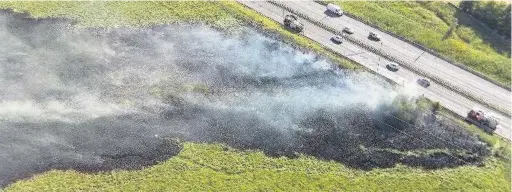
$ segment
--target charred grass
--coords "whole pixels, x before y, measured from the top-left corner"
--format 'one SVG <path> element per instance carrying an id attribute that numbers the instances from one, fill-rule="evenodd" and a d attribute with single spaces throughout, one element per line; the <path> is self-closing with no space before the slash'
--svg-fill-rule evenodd
<path id="1" fill-rule="evenodd" d="M 136 171 L 117 170 L 91 174 L 71 170 L 65 171 L 52 170 L 27 180 L 18 182 L 5 189 L 9 191 L 92 191 L 100 189 L 107 191 L 192 191 L 218 190 L 222 191 L 275 190 L 372 191 L 383 189 L 394 191 L 410 191 L 416 189 L 422 189 L 426 191 L 486 191 L 510 191 L 510 186 L 508 162 L 496 156 L 487 158 L 482 166 L 466 165 L 432 170 L 399 164 L 390 168 L 374 168 L 368 172 L 352 167 L 349 161 L 341 163 L 339 158 L 329 158 L 315 150 L 322 146 L 307 148 L 288 156 L 280 154 L 269 157 L 264 150 L 249 148 L 242 150 L 230 147 L 224 144 L 203 144 L 186 142 L 178 155 L 151 167 Z M 130 2 L 126 3 L 110 2 L 23 2 L 7 3 L 3 2 L 0 7 L 11 8 L 19 12 L 27 12 L 35 18 L 62 17 L 73 19 L 85 27 L 146 26 L 161 23 L 191 21 L 204 22 L 220 27 L 232 27 L 244 22 L 249 22 L 267 31 L 276 34 L 288 41 L 335 59 L 346 68 L 358 68 L 355 64 L 339 58 L 310 40 L 287 31 L 278 24 L 234 2 L 224 2 L 220 3 L 174 2 L 171 7 L 168 2 Z M 440 150 L 422 149 L 416 152 L 412 151 L 381 148 L 386 153 L 397 153 L 401 155 L 429 155 L 444 152 Z M 327 140 L 335 139 L 323 134 L 304 135 L 305 140 L 317 137 Z M 363 145 L 353 145 L 359 150 L 369 150 Z M 497 143 L 490 142 L 495 153 Z M 510 150 L 510 145 L 504 145 L 504 151 Z M 320 119 L 313 117 L 309 122 L 313 122 Z M 326 130 L 319 126 L 317 130 Z M 494 141 L 491 135 L 488 140 Z"/>
<path id="2" fill-rule="evenodd" d="M 355 191 L 375 191 L 379 190 L 400 191 L 409 191 L 419 189 L 426 191 L 510 191 L 509 173 L 510 169 L 507 155 L 502 153 L 510 150 L 510 146 L 495 136 L 483 135 L 487 139 L 482 139 L 491 150 L 487 151 L 474 142 L 473 137 L 459 127 L 453 129 L 448 127 L 464 125 L 453 121 L 436 120 L 428 122 L 428 126 L 416 123 L 416 119 L 430 118 L 424 110 L 430 110 L 426 104 L 421 102 L 416 105 L 409 105 L 402 103 L 394 103 L 398 108 L 383 107 L 374 114 L 377 121 L 383 124 L 351 131 L 352 134 L 343 133 L 335 134 L 336 121 L 321 111 L 304 120 L 303 126 L 313 128 L 309 133 L 299 132 L 301 141 L 304 145 L 298 148 L 286 148 L 290 145 L 276 143 L 271 149 L 266 149 L 264 144 L 252 143 L 239 139 L 224 140 L 214 137 L 206 143 L 196 142 L 185 142 L 180 153 L 151 167 L 136 171 L 118 170 L 96 173 L 85 173 L 72 170 L 62 171 L 53 170 L 13 184 L 4 190 L 9 191 L 91 191 L 99 189 L 106 191 L 213 191 L 297 190 L 330 191 L 340 190 Z M 390 113 L 418 126 L 413 127 L 396 122 L 394 118 L 385 118 L 381 112 Z M 358 125 L 370 123 L 363 118 L 358 118 L 343 125 L 354 123 Z M 450 143 L 460 147 L 454 147 L 442 142 L 433 142 L 438 139 L 450 140 Z M 471 156 L 480 159 L 484 163 L 470 164 Z M 402 130 L 413 137 L 400 134 L 396 129 Z M 366 165 L 379 165 L 370 169 L 364 170 Z M 448 159 L 456 156 L 466 162 Z M 436 135 L 436 138 L 427 138 L 428 134 Z M 480 155 L 464 156 L 469 152 Z M 429 145 L 413 139 L 420 138 Z M 444 123 L 446 127 L 439 127 L 438 122 Z M 353 153 L 347 160 L 345 154 Z M 395 128 L 384 126 L 391 123 Z M 354 116 L 365 115 L 355 112 Z M 481 133 L 477 130 L 470 130 L 474 133 Z M 357 134 L 365 134 L 362 138 Z M 245 147 L 237 144 L 244 143 Z M 400 111 L 407 112 L 400 115 Z"/>
<path id="3" fill-rule="evenodd" d="M 370 171 L 362 171 L 348 168 L 342 164 L 331 161 L 323 161 L 310 156 L 302 156 L 292 159 L 286 157 L 272 158 L 259 151 L 242 151 L 219 144 L 207 144 L 185 143 L 184 148 L 180 154 L 162 163 L 139 171 L 116 171 L 97 174 L 86 174 L 73 171 L 51 171 L 35 177 L 29 180 L 16 183 L 7 188 L 6 191 L 94 191 L 99 189 L 105 191 L 245 191 L 266 190 L 270 191 L 293 190 L 334 191 L 338 190 L 355 191 L 374 191 L 378 190 L 401 191 L 410 191 L 420 189 L 424 191 L 510 191 L 510 182 L 504 177 L 508 170 L 505 163 L 494 158 L 490 159 L 485 167 L 464 166 L 453 169 L 443 169 L 431 171 L 401 166 L 389 169 L 377 169 Z"/>

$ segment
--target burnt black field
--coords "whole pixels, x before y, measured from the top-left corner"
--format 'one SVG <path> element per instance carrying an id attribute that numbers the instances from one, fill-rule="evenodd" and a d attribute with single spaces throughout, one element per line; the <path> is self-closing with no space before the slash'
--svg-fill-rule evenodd
<path id="1" fill-rule="evenodd" d="M 2 12 L 0 16 L 0 151 L 0 186 L 4 186 L 18 179 L 52 169 L 73 169 L 86 172 L 105 171 L 115 169 L 136 169 L 163 161 L 180 152 L 179 141 L 222 143 L 240 149 L 258 149 L 270 156 L 287 156 L 292 158 L 301 153 L 328 160 L 334 160 L 356 169 L 386 168 L 401 164 L 428 169 L 454 167 L 467 164 L 479 165 L 489 153 L 486 145 L 460 128 L 438 119 L 427 109 L 415 107 L 407 111 L 408 119 L 402 122 L 401 109 L 395 105 L 398 100 L 410 101 L 414 107 L 414 89 L 394 89 L 385 81 L 371 74 L 339 70 L 328 61 L 312 53 L 305 53 L 249 28 L 235 34 L 228 34 L 203 26 L 161 26 L 143 29 L 122 28 L 113 30 L 97 29 L 77 29 L 69 21 L 28 19 L 23 16 Z M 405 154 L 409 151 L 416 151 L 415 155 Z"/>

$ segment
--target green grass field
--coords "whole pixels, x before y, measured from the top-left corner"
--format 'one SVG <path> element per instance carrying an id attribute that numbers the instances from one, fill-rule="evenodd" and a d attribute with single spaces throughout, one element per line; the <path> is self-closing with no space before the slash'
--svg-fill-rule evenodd
<path id="1" fill-rule="evenodd" d="M 229 20 L 232 16 L 227 13 L 220 4 L 209 2 L 113 2 L 0 2 L 0 8 L 8 8 L 12 9 L 16 12 L 26 12 L 35 18 L 66 18 L 74 20 L 78 22 L 78 26 L 87 27 L 103 27 L 110 28 L 124 26 L 137 26 L 142 27 L 156 24 L 169 23 L 178 23 L 184 21 L 191 22 L 204 22 L 212 24 L 218 21 L 224 21 Z"/>
<path id="2" fill-rule="evenodd" d="M 112 28 L 124 26 L 145 27 L 158 24 L 181 23 L 206 23 L 214 27 L 226 29 L 235 29 L 240 26 L 251 23 L 268 32 L 274 34 L 278 34 L 284 41 L 312 51 L 318 54 L 323 55 L 345 68 L 350 69 L 363 69 L 359 64 L 337 56 L 332 52 L 327 50 L 317 43 L 307 38 L 288 31 L 279 24 L 236 2 L 196 2 L 188 1 L 186 2 L 0 2 L 0 9 L 11 9 L 16 12 L 29 13 L 31 17 L 38 18 L 67 18 L 76 21 L 79 27 L 95 27 Z"/>
<path id="3" fill-rule="evenodd" d="M 468 20 L 455 13 L 456 9 L 443 2 L 363 2 L 344 1 L 342 2 L 334 2 L 348 12 L 362 18 L 366 21 L 374 24 L 386 30 L 423 45 L 441 54 L 453 59 L 502 83 L 510 85 L 511 81 L 511 74 L 510 44 L 501 42 L 483 40 L 488 38 L 483 37 L 489 33 L 484 32 L 478 27 L 472 27 L 468 26 L 468 22 L 461 22 Z M 447 39 L 443 40 L 443 36 L 446 34 L 455 18 L 459 17 L 459 25 Z"/>
<path id="4" fill-rule="evenodd" d="M 424 191 L 510 191 L 510 180 L 506 179 L 507 168 L 506 163 L 495 158 L 489 160 L 485 167 L 468 166 L 451 169 L 429 171 L 401 166 L 389 169 L 379 169 L 371 171 L 362 171 L 350 169 L 336 162 L 328 162 L 305 156 L 295 159 L 266 157 L 263 153 L 254 151 L 239 151 L 216 144 L 203 144 L 185 143 L 183 151 L 178 155 L 164 162 L 140 171 L 118 171 L 96 174 L 86 174 L 73 171 L 51 171 L 24 181 L 18 182 L 8 187 L 5 191 L 100 191 L 245 191 L 377 191 L 412 191 L 420 189 Z"/>
<path id="5" fill-rule="evenodd" d="M 136 171 L 117 171 L 93 174 L 79 173 L 75 171 L 50 171 L 26 180 L 15 183 L 5 189 L 7 191 L 175 191 L 205 191 L 209 190 L 226 191 L 253 191 L 257 190 L 268 191 L 302 191 L 306 190 L 317 191 L 373 191 L 377 190 L 394 191 L 411 191 L 419 189 L 426 191 L 510 191 L 510 168 L 508 160 L 498 157 L 491 157 L 484 167 L 466 166 L 456 168 L 431 171 L 401 166 L 395 168 L 364 171 L 350 169 L 339 163 L 324 161 L 311 157 L 303 156 L 297 159 L 279 158 L 271 158 L 258 151 L 240 151 L 215 144 L 185 143 L 183 151 L 178 155 L 160 164 Z M 122 2 L 0 2 L 0 8 L 11 8 L 18 12 L 27 12 L 35 18 L 63 17 L 78 21 L 79 26 L 90 27 L 149 26 L 156 24 L 187 22 L 204 22 L 217 27 L 228 28 L 242 25 L 246 22 L 252 22 L 267 31 L 281 34 L 284 40 L 328 56 L 348 68 L 360 68 L 355 64 L 334 55 L 308 39 L 289 32 L 276 23 L 234 2 Z M 503 151 L 510 151 L 510 146 L 503 141 L 492 136 L 485 136 L 496 152 Z M 475 128 L 475 132 L 482 134 L 480 130 Z"/>

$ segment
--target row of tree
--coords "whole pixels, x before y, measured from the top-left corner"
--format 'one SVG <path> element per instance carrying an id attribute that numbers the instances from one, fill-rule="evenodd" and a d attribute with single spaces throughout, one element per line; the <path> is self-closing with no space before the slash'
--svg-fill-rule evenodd
<path id="1" fill-rule="evenodd" d="M 476 18 L 485 23 L 491 28 L 495 29 L 501 34 L 506 36 L 511 37 L 511 5 L 504 2 L 488 1 L 462 1 L 459 7 L 462 11 L 466 12 L 472 15 Z"/>

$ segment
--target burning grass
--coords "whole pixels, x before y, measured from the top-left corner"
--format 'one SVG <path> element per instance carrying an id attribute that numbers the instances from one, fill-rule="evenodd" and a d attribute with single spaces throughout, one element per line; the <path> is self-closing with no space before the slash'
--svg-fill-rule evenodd
<path id="1" fill-rule="evenodd" d="M 473 136 L 462 130 L 439 122 L 422 105 L 410 105 L 408 100 L 398 100 L 394 103 L 386 103 L 396 93 L 382 80 L 368 74 L 336 70 L 325 60 L 313 54 L 301 52 L 251 30 L 245 30 L 239 34 L 227 35 L 207 27 L 193 26 L 160 26 L 137 30 L 123 28 L 106 31 L 101 29 L 68 31 L 44 20 L 23 22 L 2 14 L 6 22 L 15 27 L 4 30 L 1 37 L 17 51 L 1 51 L 9 63 L 0 66 L 10 73 L 2 79 L 2 97 L 10 99 L 3 103 L 1 134 L 0 142 L 13 143 L 9 139 L 16 140 L 17 144 L 0 151 L 13 158 L 0 164 L 11 179 L 24 176 L 16 173 L 36 173 L 50 169 L 75 169 L 83 171 L 105 171 L 105 173 L 89 174 L 72 171 L 51 171 L 30 181 L 15 183 L 7 190 L 88 190 L 95 189 L 132 191 L 143 190 L 209 190 L 292 189 L 297 186 L 303 189 L 331 190 L 342 186 L 350 190 L 365 190 L 378 189 L 376 180 L 383 178 L 392 179 L 388 189 L 410 189 L 402 182 L 408 178 L 414 178 L 410 185 L 427 189 L 462 190 L 473 186 L 460 186 L 459 182 L 474 181 L 478 188 L 485 189 L 503 181 L 478 183 L 467 175 L 485 176 L 502 174 L 504 169 L 498 159 L 488 159 L 489 150 Z M 222 10 L 239 10 L 237 18 L 252 20 L 276 32 L 283 32 L 280 26 L 234 3 L 226 3 Z M 173 143 L 168 143 L 158 138 L 164 136 L 178 137 L 187 141 L 222 143 L 226 146 L 186 143 L 181 153 L 165 162 L 139 171 L 110 171 L 114 169 L 136 169 L 153 164 L 177 153 L 181 148 Z M 283 31 L 285 37 L 302 45 L 309 41 L 301 37 Z M 454 147 L 439 141 L 437 137 L 449 139 L 460 147 Z M 46 29 L 55 29 L 50 33 L 28 30 L 35 26 Z M 79 161 L 92 157 L 92 167 Z M 53 8 L 44 8 L 40 15 L 52 13 Z M 118 6 L 136 12 L 140 7 Z M 24 4 L 34 9 L 45 4 Z M 425 139 L 428 144 L 415 141 L 415 137 Z M 40 153 L 21 153 L 21 148 Z M 422 131 L 427 131 L 436 137 L 426 137 Z M 30 52 L 26 55 L 8 54 L 16 52 Z M 461 178 L 449 185 L 451 177 Z M 32 168 L 39 163 L 43 169 Z M 438 170 L 424 172 L 421 168 Z M 87 17 L 75 17 L 78 21 Z M 98 3 L 106 8 L 110 5 Z"/>
<path id="2" fill-rule="evenodd" d="M 361 105 L 348 106 L 334 109 L 320 109 L 307 112 L 298 122 L 296 128 L 290 130 L 282 131 L 270 125 L 249 113 L 237 113 L 239 119 L 225 118 L 235 114 L 218 111 L 216 117 L 207 116 L 208 121 L 206 127 L 186 128 L 192 133 L 200 133 L 189 139 L 193 141 L 210 142 L 220 142 L 239 149 L 255 149 L 263 151 L 267 155 L 276 157 L 285 156 L 292 158 L 300 154 L 306 154 L 326 160 L 335 160 L 353 168 L 368 170 L 379 168 L 389 168 L 400 164 L 428 169 L 435 169 L 472 164 L 481 166 L 490 152 L 486 145 L 457 125 L 445 120 L 440 120 L 427 109 L 412 103 L 404 98 L 399 98 L 391 105 L 384 105 L 373 111 Z M 187 119 L 198 116 L 202 117 L 210 112 L 200 109 L 196 114 L 188 109 L 184 109 Z M 173 114 L 173 119 L 184 117 Z"/>

